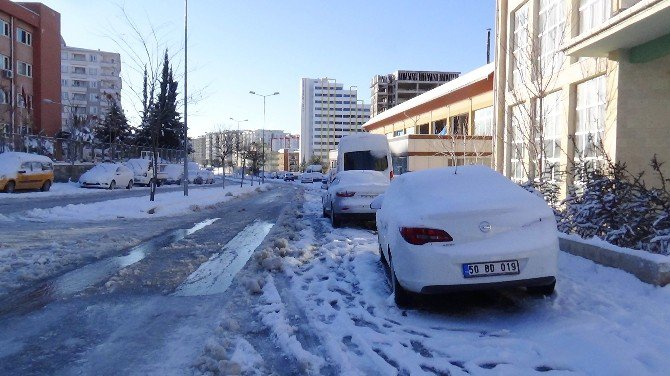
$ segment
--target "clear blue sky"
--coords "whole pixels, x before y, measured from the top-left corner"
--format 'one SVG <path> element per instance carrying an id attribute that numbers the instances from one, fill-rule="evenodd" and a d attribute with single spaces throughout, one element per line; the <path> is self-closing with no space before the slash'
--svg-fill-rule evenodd
<path id="1" fill-rule="evenodd" d="M 357 85 L 360 99 L 370 102 L 370 79 L 377 74 L 387 74 L 399 69 L 438 70 L 467 72 L 486 63 L 486 28 L 494 28 L 495 0 L 364 0 L 321 1 L 317 0 L 249 0 L 243 1 L 189 0 L 189 92 L 203 92 L 203 96 L 198 102 L 189 106 L 189 135 L 198 135 L 214 130 L 218 124 L 233 127 L 230 117 L 249 120 L 247 128 L 262 128 L 262 99 L 247 93 L 251 90 L 261 93 L 281 92 L 279 96 L 269 98 L 267 104 L 267 128 L 300 133 L 300 78 L 332 77 L 346 86 Z M 121 52 L 116 43 L 121 40 L 131 41 L 128 24 L 120 11 L 123 6 L 132 19 L 147 31 L 149 22 L 156 28 L 162 40 L 176 52 L 183 47 L 183 0 L 41 0 L 47 5 L 61 13 L 62 35 L 68 45 Z M 138 87 L 142 79 L 125 65 L 122 70 L 126 80 L 123 105 L 132 120 L 138 115 L 129 101 L 136 99 L 127 89 L 129 81 Z M 181 56 L 175 60 L 176 69 L 183 69 Z M 130 61 L 123 54 L 122 61 Z"/>

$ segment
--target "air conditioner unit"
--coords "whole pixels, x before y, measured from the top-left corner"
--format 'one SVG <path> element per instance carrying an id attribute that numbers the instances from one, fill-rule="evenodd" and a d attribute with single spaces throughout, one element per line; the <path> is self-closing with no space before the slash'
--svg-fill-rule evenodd
<path id="1" fill-rule="evenodd" d="M 3 77 L 11 79 L 13 76 L 13 71 L 11 70 L 3 69 L 2 71 L 2 75 Z"/>

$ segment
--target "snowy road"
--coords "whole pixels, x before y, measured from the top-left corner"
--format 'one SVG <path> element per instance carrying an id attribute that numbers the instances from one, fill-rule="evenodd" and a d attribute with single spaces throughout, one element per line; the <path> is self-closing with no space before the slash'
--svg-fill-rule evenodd
<path id="1" fill-rule="evenodd" d="M 143 226 L 147 227 L 172 228 L 122 253 L 81 265 L 65 273 L 16 290 L 0 299 L 0 374 L 187 374 L 207 337 L 216 327 L 220 308 L 226 301 L 224 294 L 213 300 L 208 294 L 172 294 L 202 264 L 220 252 L 229 256 L 241 253 L 246 246 L 243 264 L 266 235 L 283 209 L 293 200 L 293 188 L 278 188 L 222 204 L 215 209 L 192 214 L 180 219 L 165 219 L 157 221 L 124 221 L 123 227 Z M 81 224 L 103 232 L 106 224 Z M 249 240 L 240 245 L 238 234 L 243 234 Z"/>

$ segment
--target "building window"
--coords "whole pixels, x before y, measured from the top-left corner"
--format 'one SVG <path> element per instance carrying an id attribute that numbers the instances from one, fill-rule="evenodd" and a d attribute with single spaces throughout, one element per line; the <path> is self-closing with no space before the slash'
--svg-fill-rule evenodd
<path id="1" fill-rule="evenodd" d="M 526 146 L 528 132 L 527 109 L 525 103 L 511 107 L 511 118 L 509 122 L 511 128 L 509 131 L 511 147 L 511 157 L 510 161 L 511 171 L 511 178 L 519 183 L 527 180 L 527 170 L 525 162 L 527 151 L 527 144 Z"/>
<path id="2" fill-rule="evenodd" d="M 61 60 L 68 60 L 68 53 L 65 51 L 61 51 Z"/>
<path id="3" fill-rule="evenodd" d="M 18 74 L 24 76 L 28 77 L 32 77 L 32 66 L 29 64 L 21 61 L 17 61 L 17 68 Z"/>
<path id="4" fill-rule="evenodd" d="M 474 111 L 474 134 L 480 136 L 493 136 L 493 106 Z"/>
<path id="5" fill-rule="evenodd" d="M 97 60 L 97 56 L 95 55 L 91 55 L 90 54 L 89 59 L 92 62 L 96 62 Z"/>
<path id="6" fill-rule="evenodd" d="M 73 93 L 72 98 L 73 100 L 84 101 L 86 100 L 86 94 L 82 93 Z"/>
<path id="7" fill-rule="evenodd" d="M 31 46 L 32 44 L 32 34 L 29 32 L 21 28 L 17 28 L 17 33 L 16 37 L 18 42 Z"/>
<path id="8" fill-rule="evenodd" d="M 88 86 L 87 81 L 75 80 L 73 80 L 72 85 L 74 87 L 86 87 Z"/>
<path id="9" fill-rule="evenodd" d="M 97 94 L 91 93 L 90 96 L 90 100 L 93 101 L 97 101 L 99 100 L 99 96 Z"/>
<path id="10" fill-rule="evenodd" d="M 536 113 L 542 117 L 538 121 L 539 126 L 541 119 L 542 135 L 542 139 L 536 137 L 537 150 L 539 151 L 540 143 L 543 144 L 544 161 L 543 166 L 543 175 L 553 181 L 560 180 L 560 166 L 562 126 L 562 109 L 561 92 L 560 91 L 544 96 L 540 109 L 540 101 L 536 99 Z"/>
<path id="11" fill-rule="evenodd" d="M 24 96 L 22 94 L 18 93 L 17 95 L 17 99 L 16 104 L 17 102 L 17 107 L 24 108 L 26 107 L 25 100 Z"/>
<path id="12" fill-rule="evenodd" d="M 65 65 L 61 65 L 61 73 L 68 73 L 69 71 L 69 66 Z"/>
<path id="13" fill-rule="evenodd" d="M 600 25 L 610 18 L 611 14 L 611 0 L 580 0 L 579 11 L 579 30 L 580 34 L 588 31 Z"/>
<path id="14" fill-rule="evenodd" d="M 84 54 L 73 53 L 72 58 L 72 60 L 79 61 L 85 61 L 86 59 L 86 55 Z"/>
<path id="15" fill-rule="evenodd" d="M 62 92 L 62 96 L 61 99 L 67 101 L 65 100 L 69 100 L 69 93 L 67 92 Z"/>
<path id="16" fill-rule="evenodd" d="M 7 92 L 3 89 L 0 89 L 0 104 L 9 104 L 9 101 L 10 97 Z"/>
<path id="17" fill-rule="evenodd" d="M 577 86 L 575 141 L 575 160 L 588 162 L 603 159 L 601 151 L 603 135 L 605 127 L 606 83 L 605 76 L 601 76 L 585 82 Z"/>
<path id="18" fill-rule="evenodd" d="M 6 70 L 10 70 L 12 69 L 9 56 L 1 55 L 0 56 L 2 59 L 2 69 Z"/>
<path id="19" fill-rule="evenodd" d="M 89 107 L 89 114 L 96 115 L 97 115 L 98 111 L 98 108 L 96 107 Z"/>
<path id="20" fill-rule="evenodd" d="M 62 85 L 64 87 L 68 85 L 68 81 L 65 79 L 61 79 L 61 87 Z"/>
<path id="21" fill-rule="evenodd" d="M 544 76 L 537 78 L 541 80 L 540 85 L 547 85 L 549 80 L 552 80 L 561 68 L 566 55 L 559 48 L 563 44 L 566 34 L 564 0 L 540 0 L 539 21 L 540 67 L 540 75 Z"/>
<path id="22" fill-rule="evenodd" d="M 72 72 L 76 74 L 86 74 L 86 69 L 83 67 L 73 67 L 73 71 Z"/>
<path id="23" fill-rule="evenodd" d="M 0 19 L 0 31 L 2 34 L 3 35 L 9 37 L 10 35 L 10 24 L 6 21 L 2 19 Z"/>
<path id="24" fill-rule="evenodd" d="M 512 54 L 512 86 L 522 82 L 522 77 L 525 63 L 526 65 L 530 58 L 528 55 L 529 41 L 529 20 L 528 16 L 529 12 L 529 7 L 527 3 L 514 12 L 513 18 L 514 22 L 513 39 L 512 43 L 513 47 Z"/>
<path id="25" fill-rule="evenodd" d="M 98 72 L 97 68 L 89 68 L 89 75 L 97 75 L 98 73 Z"/>

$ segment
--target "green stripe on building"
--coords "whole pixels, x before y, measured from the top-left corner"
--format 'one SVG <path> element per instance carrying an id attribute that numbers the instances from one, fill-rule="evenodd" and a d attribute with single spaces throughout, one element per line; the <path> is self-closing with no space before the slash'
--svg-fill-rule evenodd
<path id="1" fill-rule="evenodd" d="M 666 55 L 670 54 L 670 34 L 667 34 L 661 37 L 637 46 L 631 48 L 629 52 L 629 61 L 632 63 L 645 63 L 657 59 Z"/>

